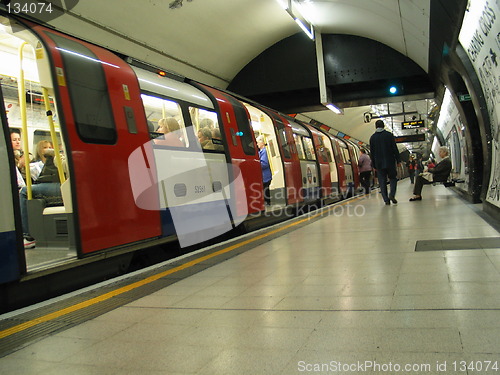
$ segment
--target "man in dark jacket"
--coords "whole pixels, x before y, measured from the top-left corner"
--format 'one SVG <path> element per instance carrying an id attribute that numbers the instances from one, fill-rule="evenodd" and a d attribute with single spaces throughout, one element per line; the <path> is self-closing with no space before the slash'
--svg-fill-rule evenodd
<path id="1" fill-rule="evenodd" d="M 383 129 L 386 126 L 382 120 L 377 120 L 375 124 L 376 126 L 376 132 L 370 137 L 370 147 L 372 164 L 376 171 L 383 199 L 386 205 L 390 205 L 391 201 L 395 204 L 397 203 L 396 197 L 397 181 L 397 172 L 396 165 L 400 163 L 401 161 L 399 153 L 393 134 Z M 389 178 L 390 184 L 390 191 L 388 196 L 387 187 L 387 178 Z"/>
<path id="2" fill-rule="evenodd" d="M 451 161 L 449 157 L 449 151 L 447 147 L 443 146 L 439 148 L 439 156 L 443 159 L 433 168 L 429 168 L 430 176 L 428 175 L 425 179 L 421 174 L 416 178 L 415 185 L 413 193 L 415 195 L 409 201 L 418 201 L 422 200 L 421 192 L 424 184 L 430 184 L 436 182 L 445 182 L 447 181 L 452 169 L 452 165 Z"/>

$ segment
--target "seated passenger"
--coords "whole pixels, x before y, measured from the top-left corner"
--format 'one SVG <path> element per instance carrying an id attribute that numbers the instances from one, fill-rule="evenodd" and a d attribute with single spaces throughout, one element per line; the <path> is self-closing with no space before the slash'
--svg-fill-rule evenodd
<path id="1" fill-rule="evenodd" d="M 414 190 L 413 192 L 414 196 L 408 200 L 412 201 L 418 201 L 422 200 L 421 192 L 424 184 L 431 184 L 434 182 L 446 182 L 451 172 L 452 166 L 451 161 L 449 157 L 449 151 L 447 147 L 443 146 L 439 148 L 439 156 L 443 159 L 433 168 L 428 169 L 429 174 L 426 177 L 424 173 L 416 177 Z"/>
<path id="2" fill-rule="evenodd" d="M 212 141 L 212 134 L 211 130 L 207 127 L 202 127 L 198 132 L 198 136 L 201 147 L 206 150 L 214 150 L 214 145 Z"/>
<path id="3" fill-rule="evenodd" d="M 46 140 L 43 140 L 38 142 L 35 152 L 34 160 L 30 164 L 30 168 L 31 176 L 32 180 L 36 182 L 43 168 L 46 161 L 45 151 L 49 149 L 53 149 L 53 146 L 51 142 Z"/>
<path id="4" fill-rule="evenodd" d="M 31 186 L 32 194 L 32 199 L 41 199 L 45 201 L 46 206 L 62 205 L 63 204 L 59 177 L 57 168 L 54 163 L 54 149 L 46 149 L 43 155 L 45 158 L 45 163 L 42 170 L 38 176 L 37 183 Z M 36 243 L 35 239 L 30 234 L 28 219 L 27 200 L 27 187 L 23 187 L 20 191 L 19 194 L 21 213 L 21 217 L 25 249 L 35 248 Z"/>
<path id="5" fill-rule="evenodd" d="M 200 129 L 205 128 L 205 127 L 210 129 L 211 131 L 214 127 L 214 125 L 213 120 L 212 120 L 208 118 L 205 118 L 200 121 L 199 126 Z"/>
<path id="6" fill-rule="evenodd" d="M 158 120 L 158 126 L 159 126 L 157 131 L 166 134 L 153 140 L 155 144 L 177 147 L 185 147 L 185 144 L 182 139 L 182 134 L 180 130 L 180 125 L 176 119 L 172 117 L 169 117 Z"/>

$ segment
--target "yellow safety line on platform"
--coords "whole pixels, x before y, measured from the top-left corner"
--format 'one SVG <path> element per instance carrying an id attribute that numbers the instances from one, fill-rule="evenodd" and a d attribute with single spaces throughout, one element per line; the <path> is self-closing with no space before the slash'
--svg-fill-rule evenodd
<path id="1" fill-rule="evenodd" d="M 74 305 L 43 316 L 9 328 L 0 332 L 0 339 L 10 336 L 42 323 L 56 319 L 60 317 L 96 304 L 104 301 L 150 283 L 174 273 L 188 268 L 207 260 L 226 253 L 256 241 L 287 229 L 313 219 L 323 214 L 323 211 L 307 218 L 292 223 L 285 226 L 257 236 L 207 255 L 201 257 L 171 269 L 146 278 L 102 295 Z M 362 196 L 348 201 L 339 203 L 329 207 L 327 211 L 329 211 L 340 205 L 350 203 L 361 198 Z"/>

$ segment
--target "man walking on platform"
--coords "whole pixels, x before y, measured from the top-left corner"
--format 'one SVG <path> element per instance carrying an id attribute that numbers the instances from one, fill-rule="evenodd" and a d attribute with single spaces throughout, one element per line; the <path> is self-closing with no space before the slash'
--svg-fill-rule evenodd
<path id="1" fill-rule="evenodd" d="M 401 161 L 399 153 L 393 134 L 383 129 L 386 126 L 382 120 L 377 120 L 375 124 L 376 130 L 370 139 L 370 147 L 372 164 L 376 171 L 383 199 L 386 205 L 390 205 L 392 203 L 397 204 L 396 196 L 397 182 L 397 172 L 396 165 L 400 163 Z M 390 191 L 388 196 L 387 187 L 387 178 L 389 178 L 390 184 Z"/>

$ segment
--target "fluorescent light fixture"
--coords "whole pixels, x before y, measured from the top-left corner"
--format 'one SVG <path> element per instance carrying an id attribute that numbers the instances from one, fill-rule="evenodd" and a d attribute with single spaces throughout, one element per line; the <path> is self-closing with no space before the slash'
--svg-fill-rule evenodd
<path id="1" fill-rule="evenodd" d="M 331 103 L 328 103 L 324 105 L 332 111 L 337 114 L 343 114 L 343 110 Z"/>
<path id="2" fill-rule="evenodd" d="M 310 29 L 308 29 L 306 25 L 298 18 L 294 18 L 295 21 L 301 28 L 311 40 L 314 40 L 314 33 L 312 25 L 308 24 L 310 25 Z"/>

